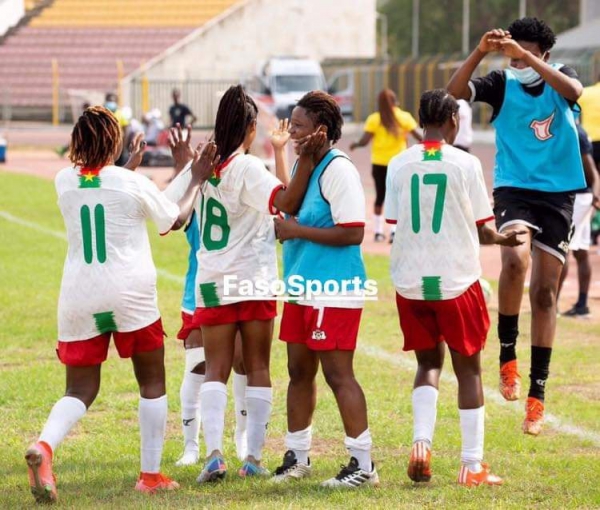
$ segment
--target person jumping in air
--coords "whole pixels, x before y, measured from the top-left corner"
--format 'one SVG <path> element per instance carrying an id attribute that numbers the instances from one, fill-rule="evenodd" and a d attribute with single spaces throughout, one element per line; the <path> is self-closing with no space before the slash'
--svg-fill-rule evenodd
<path id="1" fill-rule="evenodd" d="M 557 297 L 560 275 L 569 248 L 575 191 L 586 187 L 579 149 L 575 118 L 579 109 L 576 103 L 583 89 L 574 70 L 559 63 L 547 64 L 556 38 L 550 27 L 537 18 L 524 18 L 513 21 L 507 30 L 495 29 L 484 34 L 478 46 L 454 74 L 447 86 L 449 92 L 457 98 L 488 103 L 493 107 L 492 123 L 495 127 L 497 152 L 494 180 L 494 211 L 499 232 L 527 229 L 524 245 L 514 247 L 502 246 L 502 268 L 499 281 L 498 334 L 500 345 L 500 393 L 508 401 L 520 399 L 521 382 L 517 365 L 516 344 L 519 331 L 518 325 L 525 281 L 530 261 L 532 265 L 529 295 L 531 306 L 531 341 L 530 382 L 522 428 L 525 434 L 538 435 L 543 429 L 545 392 L 556 329 Z M 486 76 L 471 79 L 472 74 L 486 55 L 496 51 L 511 60 L 508 69 L 493 71 Z"/>
<path id="2" fill-rule="evenodd" d="M 392 159 L 389 166 L 385 207 L 386 222 L 397 225 L 390 264 L 405 352 L 414 349 L 418 364 L 412 397 L 414 422 L 413 441 L 408 469 L 408 477 L 415 482 L 428 482 L 431 477 L 431 454 L 435 424 L 439 382 L 447 343 L 458 382 L 458 402 L 462 440 L 461 459 L 458 483 L 465 486 L 502 484 L 502 480 L 491 472 L 489 466 L 483 462 L 485 409 L 481 376 L 480 353 L 484 346 L 489 326 L 489 318 L 480 283 L 479 244 L 499 244 L 513 247 L 523 243 L 516 236 L 524 232 L 514 230 L 506 234 L 500 234 L 485 225 L 493 218 L 479 159 L 453 146 L 459 124 L 457 101 L 443 89 L 424 92 L 420 100 L 419 117 L 424 133 L 424 141 Z"/>

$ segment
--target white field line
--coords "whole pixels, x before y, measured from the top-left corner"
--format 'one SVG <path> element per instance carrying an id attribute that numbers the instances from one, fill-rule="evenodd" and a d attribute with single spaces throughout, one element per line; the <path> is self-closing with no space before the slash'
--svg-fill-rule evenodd
<path id="1" fill-rule="evenodd" d="M 53 237 L 66 241 L 67 237 L 65 231 L 57 231 L 41 225 L 15 216 L 5 211 L 0 210 L 0 217 L 12 223 L 23 226 Z M 157 267 L 157 275 L 167 280 L 176 282 L 183 285 L 184 281 L 184 277 L 173 274 L 166 270 Z"/>
<path id="2" fill-rule="evenodd" d="M 545 422 L 558 432 L 592 442 L 596 446 L 600 446 L 600 434 L 574 425 L 550 413 L 545 412 Z M 394 366 L 415 372 L 417 367 L 416 361 L 408 358 L 404 355 L 399 353 L 391 353 L 381 348 L 370 345 L 359 345 L 359 350 L 369 356 L 378 360 L 385 361 Z M 484 391 L 485 399 L 504 406 L 508 403 L 512 411 L 520 413 L 523 412 L 522 407 L 509 403 L 494 389 L 488 387 L 484 387 Z M 441 379 L 445 383 L 449 383 L 456 384 L 456 378 L 447 373 L 442 373 Z"/>
<path id="3" fill-rule="evenodd" d="M 545 421 L 556 430 L 562 433 L 573 436 L 593 442 L 596 446 L 600 446 L 600 434 L 573 425 L 549 413 L 545 413 Z M 360 348 L 360 350 L 370 356 L 379 360 L 385 361 L 395 366 L 412 371 L 416 370 L 416 362 L 411 360 L 400 354 L 394 354 L 375 346 L 366 346 L 363 344 Z M 0 217 L 8 221 L 66 241 L 66 234 L 61 231 L 57 231 L 43 226 L 37 223 L 31 222 L 15 216 L 5 211 L 0 211 Z M 506 401 L 494 390 L 484 387 L 485 398 L 498 404 L 506 404 Z M 179 283 L 183 283 L 183 277 L 175 275 L 163 269 L 157 268 L 157 274 L 162 278 Z M 446 373 L 442 373 L 442 380 L 446 383 L 452 383 L 457 384 L 455 378 Z M 511 407 L 516 411 L 517 407 Z"/>

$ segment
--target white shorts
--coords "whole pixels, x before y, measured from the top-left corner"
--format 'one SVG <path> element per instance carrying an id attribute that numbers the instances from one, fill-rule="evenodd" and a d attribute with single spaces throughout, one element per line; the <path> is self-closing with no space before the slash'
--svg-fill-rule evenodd
<path id="1" fill-rule="evenodd" d="M 575 198 L 572 224 L 574 231 L 569 246 L 570 250 L 574 251 L 581 250 L 589 250 L 591 242 L 591 220 L 594 209 L 592 205 L 593 197 L 592 193 L 578 193 Z"/>

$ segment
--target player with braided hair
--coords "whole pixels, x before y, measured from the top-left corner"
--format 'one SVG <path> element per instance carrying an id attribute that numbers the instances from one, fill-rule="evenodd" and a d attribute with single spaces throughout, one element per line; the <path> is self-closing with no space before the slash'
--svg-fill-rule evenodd
<path id="1" fill-rule="evenodd" d="M 485 186 L 480 162 L 477 158 L 452 146 L 459 128 L 458 103 L 447 91 L 440 89 L 425 92 L 420 99 L 419 117 L 425 140 L 392 159 L 389 166 L 385 212 L 387 222 L 397 225 L 390 261 L 392 278 L 397 292 L 396 299 L 400 323 L 404 338 L 404 350 L 415 350 L 418 366 L 412 398 L 414 421 L 413 443 L 407 474 L 415 482 L 429 481 L 431 477 L 431 450 L 435 422 L 439 380 L 445 353 L 444 342 L 448 345 L 458 383 L 458 401 L 462 438 L 461 467 L 457 483 L 467 486 L 483 484 L 496 485 L 503 483 L 483 462 L 484 408 L 480 360 L 480 353 L 484 346 L 489 325 L 487 309 L 480 285 L 479 243 L 512 246 L 521 244 L 516 235 L 522 231 L 500 234 L 485 226 L 493 217 Z"/>
<path id="2" fill-rule="evenodd" d="M 58 306 L 58 356 L 66 368 L 66 393 L 53 407 L 38 441 L 27 450 L 26 456 L 32 493 L 38 502 L 53 503 L 57 498 L 56 484 L 52 470 L 52 456 L 69 431 L 84 415 L 97 396 L 100 387 L 101 365 L 106 360 L 111 334 L 121 358 L 131 358 L 140 391 L 139 418 L 141 441 L 141 473 L 135 489 L 144 492 L 176 489 L 178 484 L 160 473 L 160 468 L 167 413 L 165 387 L 163 331 L 156 295 L 156 270 L 152 260 L 145 219 L 153 219 L 161 233 L 184 226 L 201 185 L 209 178 L 217 162 L 215 145 L 210 143 L 200 155 L 196 153 L 190 171 L 192 176 L 180 199 L 174 204 L 147 178 L 132 171 L 140 162 L 144 144 L 141 136 L 136 138 L 127 169 L 113 166 L 122 146 L 121 131 L 117 120 L 111 112 L 103 107 L 90 107 L 84 111 L 73 129 L 70 151 L 72 166 L 59 171 L 55 179 L 59 206 L 66 225 L 68 246 Z"/>
<path id="3" fill-rule="evenodd" d="M 224 417 L 227 400 L 226 384 L 232 369 L 236 331 L 240 331 L 242 339 L 242 355 L 247 378 L 246 399 L 247 422 L 246 426 L 247 456 L 238 472 L 240 476 L 260 476 L 269 473 L 260 463 L 271 409 L 272 393 L 269 367 L 272 335 L 276 304 L 269 292 L 250 300 L 236 285 L 241 281 L 270 286 L 277 278 L 277 260 L 272 216 L 280 211 L 295 213 L 299 207 L 310 176 L 312 151 L 323 143 L 324 135 L 318 134 L 306 137 L 302 146 L 305 153 L 294 177 L 286 189 L 280 180 L 270 173 L 259 159 L 248 153 L 256 135 L 257 106 L 239 85 L 228 88 L 221 100 L 217 112 L 214 135 L 221 157 L 214 174 L 202 191 L 202 196 L 196 208 L 196 215 L 200 222 L 201 239 L 196 280 L 196 307 L 192 327 L 201 329 L 206 361 L 206 375 L 200 390 L 200 407 L 207 457 L 204 467 L 197 479 L 199 484 L 224 478 L 227 470 L 223 454 Z M 177 187 L 184 189 L 189 178 L 189 170 L 185 168 L 169 186 L 175 197 Z"/>

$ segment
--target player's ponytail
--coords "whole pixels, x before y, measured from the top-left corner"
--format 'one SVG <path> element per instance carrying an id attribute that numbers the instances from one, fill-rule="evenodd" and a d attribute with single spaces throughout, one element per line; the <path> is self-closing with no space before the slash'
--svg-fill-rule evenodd
<path id="1" fill-rule="evenodd" d="M 247 95 L 241 85 L 231 87 L 226 91 L 219 104 L 215 125 L 215 142 L 219 148 L 219 152 L 221 156 L 221 161 L 226 160 L 243 143 L 248 127 L 257 119 L 258 109 L 253 99 Z"/>
<path id="2" fill-rule="evenodd" d="M 69 158 L 74 166 L 80 166 L 85 168 L 98 169 L 113 162 L 118 155 L 122 141 L 122 135 L 118 120 L 109 110 L 101 106 L 88 107 L 79 118 L 72 131 L 69 153 Z"/>
<path id="3" fill-rule="evenodd" d="M 444 89 L 436 89 L 424 92 L 421 97 L 419 111 L 419 121 L 422 128 L 429 126 L 441 126 L 447 122 L 452 116 L 458 112 L 459 106 L 455 98 Z"/>

